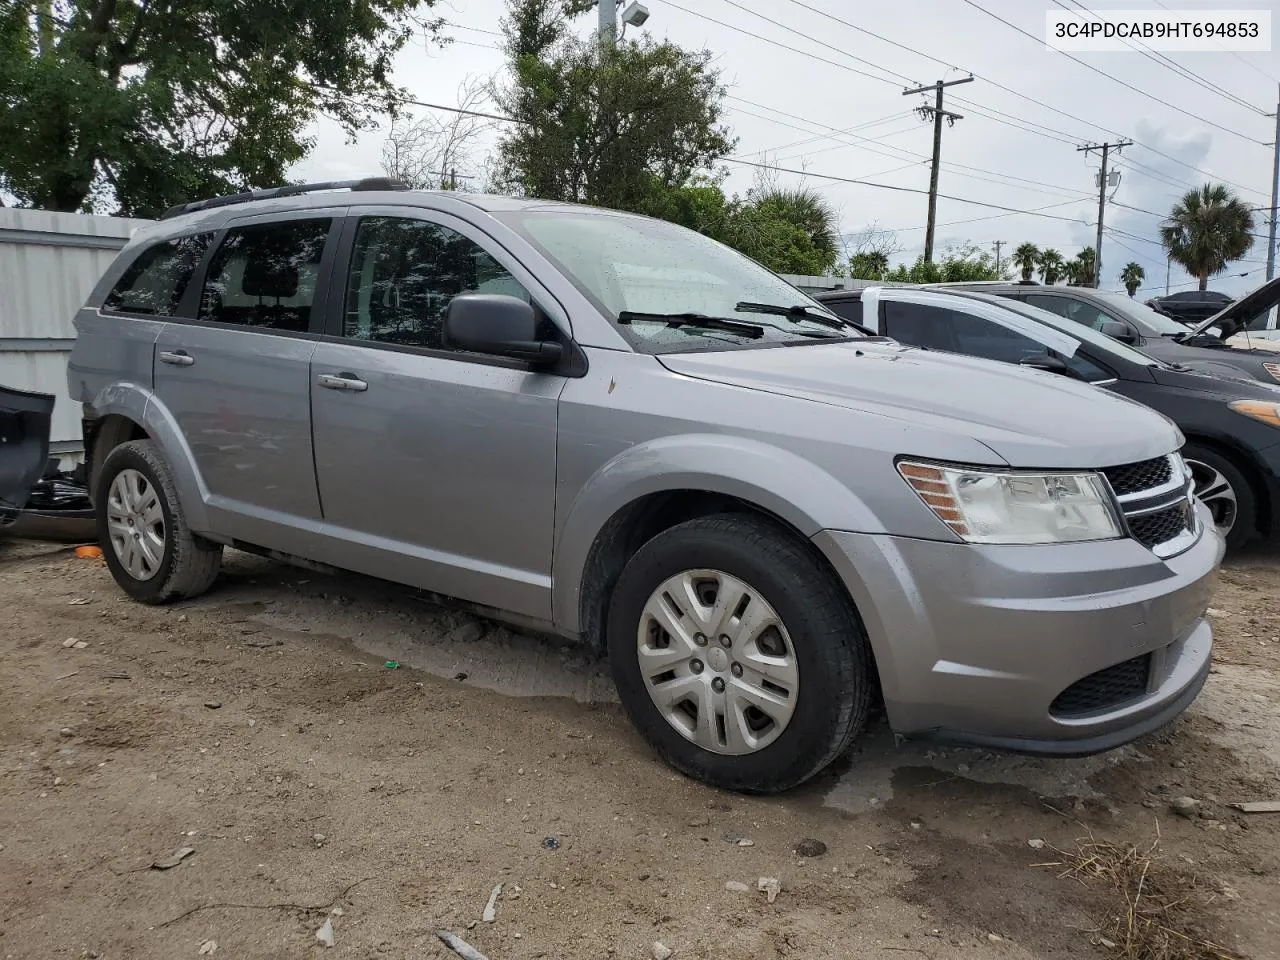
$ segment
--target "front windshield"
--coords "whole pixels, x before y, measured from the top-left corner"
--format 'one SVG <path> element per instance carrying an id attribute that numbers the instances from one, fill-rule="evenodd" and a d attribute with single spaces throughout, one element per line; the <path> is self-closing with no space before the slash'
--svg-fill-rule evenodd
<path id="1" fill-rule="evenodd" d="M 555 263 L 586 297 L 614 322 L 624 315 L 618 329 L 637 349 L 649 352 L 725 349 L 764 344 L 816 342 L 863 335 L 813 299 L 734 250 L 700 234 L 663 221 L 605 212 L 544 209 L 502 215 L 502 219 Z M 703 328 L 687 317 L 673 327 L 659 317 L 696 314 L 748 323 L 764 329 L 759 338 L 731 330 Z M 737 307 L 746 303 L 803 309 L 782 317 Z M 626 314 L 657 315 L 640 319 Z"/>
<path id="2" fill-rule="evenodd" d="M 1090 290 L 1090 296 L 1099 300 L 1112 312 L 1127 317 L 1147 331 L 1159 336 L 1182 334 L 1188 334 L 1190 330 L 1187 326 L 1159 313 L 1145 304 L 1123 294 L 1094 290 Z"/>
<path id="3" fill-rule="evenodd" d="M 1098 348 L 1101 355 L 1104 359 L 1108 354 L 1120 356 L 1133 363 L 1145 366 L 1165 366 L 1162 362 L 1122 342 L 1107 336 L 1087 326 L 1066 319 L 1046 310 L 1015 301 L 1001 299 L 1000 305 L 1006 307 L 1062 332 L 1084 343 Z"/>

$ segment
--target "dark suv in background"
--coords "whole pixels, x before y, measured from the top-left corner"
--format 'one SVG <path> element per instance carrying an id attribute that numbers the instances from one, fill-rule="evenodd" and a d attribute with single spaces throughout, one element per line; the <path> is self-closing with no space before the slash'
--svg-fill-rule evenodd
<path id="1" fill-rule="evenodd" d="M 933 285 L 929 288 L 944 292 L 968 289 L 1016 300 L 1084 325 L 1133 346 L 1169 364 L 1219 376 L 1251 378 L 1274 384 L 1280 380 L 1276 351 L 1226 343 L 1216 336 L 1204 334 L 1198 336 L 1187 326 L 1123 294 L 1075 286 L 983 283 L 977 284 Z M 1248 307 L 1242 299 L 1217 316 L 1229 321 L 1236 309 Z"/>

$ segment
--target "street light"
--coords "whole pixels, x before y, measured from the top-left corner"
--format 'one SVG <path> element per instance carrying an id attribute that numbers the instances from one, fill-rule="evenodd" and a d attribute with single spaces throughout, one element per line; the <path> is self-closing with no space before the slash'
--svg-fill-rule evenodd
<path id="1" fill-rule="evenodd" d="M 649 18 L 650 14 L 648 8 L 638 1 L 633 2 L 623 11 L 621 19 L 624 24 L 640 28 Z"/>

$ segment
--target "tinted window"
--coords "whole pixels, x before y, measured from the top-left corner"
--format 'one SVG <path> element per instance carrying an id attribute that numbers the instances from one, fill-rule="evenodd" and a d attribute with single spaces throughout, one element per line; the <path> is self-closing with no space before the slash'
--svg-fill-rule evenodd
<path id="1" fill-rule="evenodd" d="M 1033 294 L 1026 297 L 1028 304 L 1045 309 L 1095 330 L 1100 331 L 1105 322 L 1121 322 L 1116 318 L 1085 302 L 1065 297 L 1038 295 Z"/>
<path id="2" fill-rule="evenodd" d="M 450 228 L 419 220 L 377 217 L 360 220 L 347 280 L 343 333 L 346 337 L 444 350 L 443 325 L 450 300 L 459 294 L 471 292 L 510 295 L 531 303 L 530 295 L 512 275 L 477 244 Z"/>
<path id="3" fill-rule="evenodd" d="M 200 304 L 200 320 L 291 331 L 305 331 L 309 328 L 321 258 L 330 229 L 331 219 L 286 220 L 278 223 L 252 225 L 229 230 L 209 266 Z"/>
<path id="4" fill-rule="evenodd" d="M 862 324 L 863 312 L 861 300 L 855 299 L 836 301 L 825 301 L 824 305 L 842 318 L 857 323 Z"/>
<path id="5" fill-rule="evenodd" d="M 152 246 L 143 251 L 129 267 L 104 300 L 104 309 L 122 312 L 152 315 L 174 315 L 195 269 L 205 252 L 212 237 L 210 233 L 172 239 Z"/>
<path id="6" fill-rule="evenodd" d="M 1019 363 L 1024 357 L 1046 353 L 1046 347 L 1038 341 L 978 316 L 947 309 L 891 302 L 885 302 L 885 316 L 888 335 L 903 342 L 1005 362 Z"/>
<path id="7" fill-rule="evenodd" d="M 902 343 L 945 351 L 959 352 L 955 336 L 953 319 L 957 316 L 952 310 L 891 301 L 885 301 L 883 305 L 886 335 Z"/>

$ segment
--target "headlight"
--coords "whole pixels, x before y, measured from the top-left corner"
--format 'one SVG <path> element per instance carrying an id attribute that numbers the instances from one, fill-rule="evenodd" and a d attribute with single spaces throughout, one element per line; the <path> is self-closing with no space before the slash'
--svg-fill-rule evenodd
<path id="1" fill-rule="evenodd" d="M 1111 498 L 1101 477 L 1093 472 L 1060 473 L 1010 472 L 938 465 L 922 462 L 900 461 L 897 469 L 925 504 L 958 536 L 970 543 L 1007 544 L 1034 544 L 1112 539 L 1123 535 L 1111 505 Z"/>
<path id="2" fill-rule="evenodd" d="M 1280 381 L 1280 363 L 1263 363 L 1263 366 L 1267 373 L 1276 381 Z"/>
<path id="3" fill-rule="evenodd" d="M 1236 412 L 1276 427 L 1280 427 L 1280 404 L 1265 401 L 1243 400 L 1237 400 L 1229 403 L 1229 408 Z"/>

